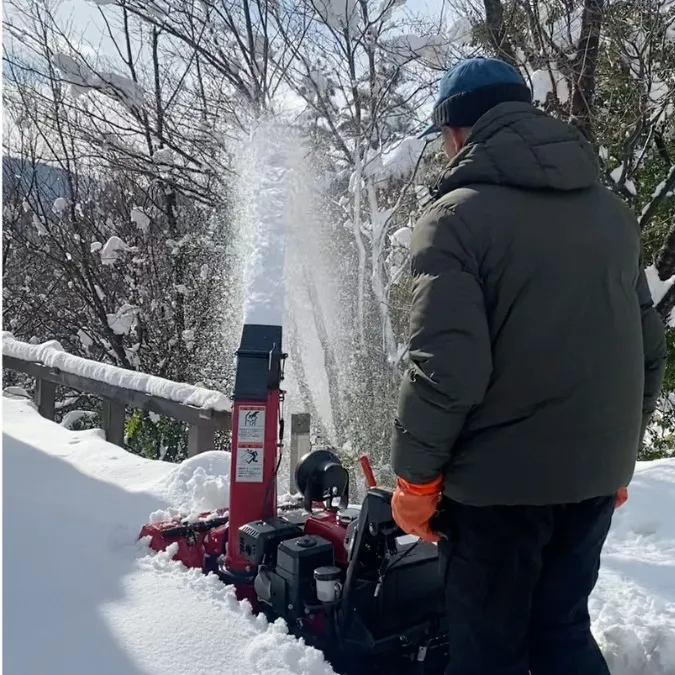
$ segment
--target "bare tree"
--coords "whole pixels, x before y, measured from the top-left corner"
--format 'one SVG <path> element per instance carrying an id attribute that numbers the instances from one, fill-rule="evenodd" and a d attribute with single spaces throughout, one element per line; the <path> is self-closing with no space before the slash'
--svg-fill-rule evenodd
<path id="1" fill-rule="evenodd" d="M 44 315 L 50 321 L 51 334 L 36 324 L 37 310 L 29 292 L 20 297 L 26 310 L 13 320 L 26 322 L 19 332 L 29 331 L 38 336 L 57 335 L 79 350 L 127 367 L 188 381 L 197 379 L 195 353 L 210 331 L 209 323 L 217 314 L 224 249 L 225 219 L 213 217 L 226 206 L 228 172 L 214 163 L 223 160 L 220 144 L 210 139 L 209 118 L 217 118 L 213 96 L 205 108 L 189 54 L 172 55 L 173 44 L 152 28 L 145 50 L 138 50 L 129 15 L 121 9 L 121 30 L 111 33 L 121 57 L 112 65 L 87 59 L 75 39 L 59 26 L 47 4 L 22 5 L 6 28 L 22 45 L 5 44 L 5 67 L 10 76 L 5 89 L 5 103 L 14 123 L 5 143 L 5 154 L 21 159 L 20 174 L 32 177 L 13 186 L 24 206 L 9 225 L 12 246 L 4 250 L 20 266 L 34 260 L 40 270 L 58 270 L 61 283 L 49 296 Z M 46 201 L 39 174 L 47 169 L 60 177 L 64 189 Z"/>

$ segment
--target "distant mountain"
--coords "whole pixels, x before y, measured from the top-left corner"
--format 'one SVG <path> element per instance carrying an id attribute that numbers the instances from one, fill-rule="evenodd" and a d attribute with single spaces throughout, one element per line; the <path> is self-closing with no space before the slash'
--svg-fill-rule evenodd
<path id="1" fill-rule="evenodd" d="M 3 176 L 2 189 L 4 198 L 19 187 L 23 193 L 31 189 L 37 192 L 39 200 L 46 206 L 50 205 L 58 197 L 68 197 L 70 193 L 68 185 L 66 172 L 60 168 L 41 163 L 33 164 L 28 160 L 19 157 L 3 156 L 2 160 L 3 170 Z"/>

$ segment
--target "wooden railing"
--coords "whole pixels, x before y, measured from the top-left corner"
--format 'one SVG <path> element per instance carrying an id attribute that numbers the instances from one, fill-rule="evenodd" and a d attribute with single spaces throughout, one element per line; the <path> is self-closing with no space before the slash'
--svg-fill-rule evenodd
<path id="1" fill-rule="evenodd" d="M 104 381 L 85 376 L 88 367 L 97 368 L 102 364 L 63 353 L 65 366 L 61 367 L 18 355 L 24 351 L 29 353 L 34 346 L 11 339 L 6 342 L 3 335 L 3 367 L 35 378 L 34 400 L 40 414 L 53 421 L 56 410 L 56 387 L 61 386 L 91 395 L 102 400 L 102 424 L 106 440 L 119 446 L 124 446 L 126 408 L 130 408 L 150 411 L 168 417 L 185 422 L 189 425 L 188 442 L 188 457 L 214 448 L 216 431 L 228 431 L 231 427 L 231 415 L 229 410 L 199 407 L 127 386 Z M 224 396 L 218 392 L 183 385 L 179 385 L 189 393 L 192 389 L 203 398 L 222 402 Z M 163 390 L 162 383 L 169 392 L 176 383 L 158 378 L 151 378 L 156 390 Z M 79 368 L 68 368 L 68 363 L 75 363 Z M 120 371 L 108 365 L 103 367 Z"/>
<path id="2" fill-rule="evenodd" d="M 102 400 L 102 425 L 107 441 L 124 447 L 126 408 L 145 410 L 185 422 L 189 425 L 188 440 L 188 457 L 213 449 L 216 432 L 231 430 L 231 412 L 222 409 L 223 395 L 219 392 L 183 385 L 138 373 L 139 378 L 151 381 L 155 391 L 170 391 L 176 387 L 184 394 L 194 393 L 198 399 L 207 401 L 206 407 L 199 407 L 135 388 L 83 375 L 99 369 L 118 375 L 121 380 L 132 372 L 67 354 L 58 350 L 41 352 L 39 347 L 14 340 L 10 334 L 3 334 L 3 368 L 22 373 L 35 379 L 34 400 L 39 412 L 44 417 L 54 421 L 56 410 L 56 387 L 60 386 L 91 395 Z M 306 413 L 291 414 L 290 450 L 289 454 L 290 476 L 289 492 L 296 493 L 295 471 L 299 458 L 311 450 L 310 437 L 310 415 Z M 48 355 L 46 364 L 37 358 L 41 353 Z M 209 401 L 215 402 L 215 407 L 209 407 Z"/>

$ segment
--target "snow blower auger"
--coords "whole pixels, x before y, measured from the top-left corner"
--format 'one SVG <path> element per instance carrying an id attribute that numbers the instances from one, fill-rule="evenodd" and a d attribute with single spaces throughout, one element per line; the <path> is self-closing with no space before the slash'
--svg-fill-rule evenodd
<path id="1" fill-rule="evenodd" d="M 281 328 L 272 326 L 246 325 L 243 332 L 234 390 L 230 500 L 229 512 L 204 513 L 196 522 L 171 521 L 146 525 L 139 536 L 150 537 L 150 546 L 158 552 L 177 542 L 175 558 L 190 567 L 217 574 L 223 582 L 234 585 L 239 598 L 249 600 L 256 612 L 263 612 L 269 619 L 284 618 L 290 631 L 322 650 L 336 672 L 354 675 L 369 673 L 441 675 L 447 657 L 444 594 L 436 546 L 419 540 L 410 541 L 396 525 L 391 512 L 391 491 L 377 487 L 367 457 L 360 460 L 370 487 L 360 508 L 349 508 L 349 475 L 334 452 L 323 448 L 303 456 L 296 469 L 296 482 L 301 497 L 296 503 L 277 505 L 276 478 L 280 460 L 283 420 L 281 416 L 283 365 L 286 357 L 281 350 Z"/>

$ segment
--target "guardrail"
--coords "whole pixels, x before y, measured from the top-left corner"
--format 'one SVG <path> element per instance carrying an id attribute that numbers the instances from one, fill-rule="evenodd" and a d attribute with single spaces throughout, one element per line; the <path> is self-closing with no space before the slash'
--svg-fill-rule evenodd
<path id="1" fill-rule="evenodd" d="M 36 378 L 34 400 L 42 416 L 53 420 L 55 415 L 56 387 L 62 386 L 100 398 L 103 404 L 102 425 L 107 440 L 119 446 L 124 445 L 125 413 L 127 407 L 154 412 L 189 424 L 188 443 L 188 457 L 214 448 L 216 431 L 228 431 L 232 427 L 229 400 L 223 393 L 186 384 L 182 384 L 86 359 L 69 354 L 55 341 L 34 345 L 16 340 L 10 333 L 3 333 L 3 367 Z"/>

